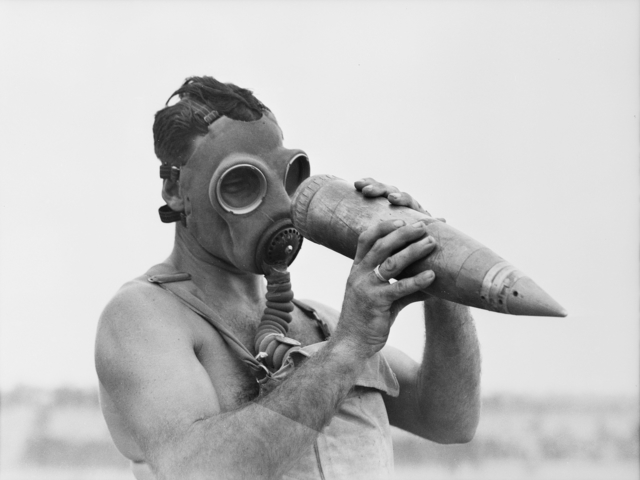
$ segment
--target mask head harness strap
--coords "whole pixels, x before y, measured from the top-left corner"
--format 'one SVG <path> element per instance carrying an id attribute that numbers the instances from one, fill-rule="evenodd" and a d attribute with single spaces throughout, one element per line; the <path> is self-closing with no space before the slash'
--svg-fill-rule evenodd
<path id="1" fill-rule="evenodd" d="M 183 212 L 178 212 L 171 209 L 166 203 L 164 206 L 160 207 L 158 211 L 160 218 L 163 223 L 173 223 L 179 221 L 186 227 L 186 217 Z M 178 181 L 180 174 L 180 167 L 166 163 L 163 163 L 160 167 L 160 178 L 164 180 Z"/>
<path id="2" fill-rule="evenodd" d="M 179 221 L 181 222 L 183 226 L 186 226 L 186 217 L 184 213 L 174 211 L 166 204 L 159 208 L 158 211 L 160 218 L 163 223 L 173 223 Z M 178 181 L 180 176 L 180 166 L 172 165 L 165 162 L 160 167 L 160 178 L 164 180 Z M 192 103 L 195 110 L 202 115 L 203 119 L 207 125 L 210 125 L 222 116 L 216 109 L 208 109 L 204 106 L 196 103 Z"/>

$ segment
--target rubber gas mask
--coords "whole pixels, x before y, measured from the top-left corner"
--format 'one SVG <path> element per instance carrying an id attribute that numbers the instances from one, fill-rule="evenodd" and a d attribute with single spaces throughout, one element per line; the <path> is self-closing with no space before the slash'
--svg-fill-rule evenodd
<path id="1" fill-rule="evenodd" d="M 179 182 L 180 195 L 184 202 L 184 212 L 174 212 L 167 206 L 161 207 L 160 216 L 163 221 L 170 222 L 180 220 L 206 251 L 241 271 L 265 275 L 267 282 L 266 306 L 256 333 L 254 344 L 258 359 L 267 373 L 279 369 L 293 351 L 300 351 L 300 342 L 286 337 L 294 308 L 288 265 L 293 262 L 301 246 L 302 236 L 293 226 L 290 218 L 291 198 L 297 188 L 310 174 L 309 160 L 303 151 L 284 148 L 280 129 L 271 113 L 266 110 L 259 120 L 247 122 L 233 120 L 223 116 L 211 123 L 207 135 L 195 139 L 193 152 L 182 168 L 166 165 L 161 166 L 161 177 Z"/>
<path id="2" fill-rule="evenodd" d="M 179 176 L 180 191 L 185 201 L 185 223 L 188 229 L 208 252 L 228 262 L 243 272 L 266 274 L 274 265 L 291 265 L 301 247 L 302 238 L 290 221 L 291 197 L 300 183 L 310 175 L 309 160 L 304 152 L 285 148 L 282 144 L 282 133 L 274 118 L 268 111 L 260 119 L 248 122 L 234 120 L 223 116 L 210 125 L 208 134 L 196 139 L 193 153 L 177 173 L 175 167 L 164 166 L 164 177 Z"/>

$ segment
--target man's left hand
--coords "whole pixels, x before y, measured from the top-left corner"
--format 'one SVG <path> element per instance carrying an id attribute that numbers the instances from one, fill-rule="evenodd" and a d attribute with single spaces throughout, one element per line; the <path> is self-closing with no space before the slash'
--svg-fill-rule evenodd
<path id="1" fill-rule="evenodd" d="M 394 205 L 407 207 L 430 216 L 432 215 L 424 209 L 412 196 L 405 192 L 401 192 L 397 187 L 378 182 L 375 179 L 367 177 L 357 181 L 354 184 L 355 188 L 365 196 L 370 198 L 383 196 L 388 199 L 389 202 Z M 438 219 L 444 222 L 444 219 Z"/>

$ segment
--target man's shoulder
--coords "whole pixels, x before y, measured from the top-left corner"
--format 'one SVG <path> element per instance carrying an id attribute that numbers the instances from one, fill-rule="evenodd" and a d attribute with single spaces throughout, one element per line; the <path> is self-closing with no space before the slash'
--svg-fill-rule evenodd
<path id="1" fill-rule="evenodd" d="M 176 298 L 158 286 L 148 281 L 148 273 L 125 283 L 116 293 L 106 305 L 101 315 L 98 326 L 98 340 L 103 336 L 108 336 L 120 340 L 134 334 L 138 336 L 155 332 L 164 334 L 184 327 L 176 320 L 184 315 L 184 308 Z"/>
<path id="2" fill-rule="evenodd" d="M 159 287 L 151 283 L 147 280 L 147 275 L 143 275 L 127 282 L 119 288 L 119 289 L 107 304 L 102 314 L 102 318 L 106 318 L 119 317 L 123 315 L 157 310 L 162 311 L 163 304 L 168 301 L 166 293 Z"/>
<path id="3" fill-rule="evenodd" d="M 160 287 L 149 282 L 145 274 L 124 284 L 107 304 L 100 317 L 96 333 L 95 352 L 96 367 L 102 383 L 108 383 L 115 378 L 128 375 L 133 365 L 140 365 L 140 356 L 151 358 L 171 352 L 176 356 L 184 354 L 190 355 L 198 346 L 198 335 L 189 319 L 192 314 L 190 310 L 186 309 L 177 298 Z"/>

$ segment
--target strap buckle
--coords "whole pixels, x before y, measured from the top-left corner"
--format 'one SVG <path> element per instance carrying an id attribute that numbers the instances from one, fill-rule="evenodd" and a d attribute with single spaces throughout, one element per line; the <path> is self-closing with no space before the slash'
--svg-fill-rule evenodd
<path id="1" fill-rule="evenodd" d="M 178 181 L 180 174 L 180 167 L 174 165 L 170 165 L 167 163 L 165 163 L 160 166 L 160 179 L 168 179 L 172 181 Z"/>
<path id="2" fill-rule="evenodd" d="M 186 217 L 184 212 L 179 212 L 172 210 L 169 205 L 165 205 L 159 208 L 158 211 L 160 218 L 163 223 L 171 223 L 175 222 L 180 221 L 182 225 L 186 227 Z"/>

